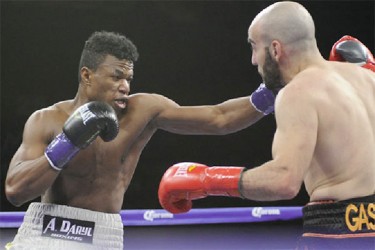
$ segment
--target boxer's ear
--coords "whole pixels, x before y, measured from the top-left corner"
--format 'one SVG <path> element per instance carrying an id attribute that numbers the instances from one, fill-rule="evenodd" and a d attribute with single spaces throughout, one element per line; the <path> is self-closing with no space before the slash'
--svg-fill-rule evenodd
<path id="1" fill-rule="evenodd" d="M 282 46 L 280 42 L 276 40 L 273 40 L 270 45 L 269 50 L 271 56 L 275 61 L 279 62 L 282 55 Z"/>
<path id="2" fill-rule="evenodd" d="M 81 81 L 82 83 L 87 85 L 91 85 L 90 80 L 92 72 L 89 68 L 85 67 L 82 67 L 80 71 Z"/>

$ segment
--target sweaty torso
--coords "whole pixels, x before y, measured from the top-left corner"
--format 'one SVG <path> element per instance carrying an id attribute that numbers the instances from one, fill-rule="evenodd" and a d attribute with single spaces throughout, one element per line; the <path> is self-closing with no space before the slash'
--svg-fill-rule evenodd
<path id="1" fill-rule="evenodd" d="M 99 137 L 90 145 L 86 148 L 82 150 L 69 162 L 53 184 L 42 197 L 42 201 L 78 207 L 102 212 L 115 213 L 119 212 L 122 206 L 124 194 L 132 178 L 140 156 L 142 151 L 149 140 L 156 130 L 152 123 L 152 119 L 157 113 L 157 105 L 150 106 L 148 99 L 152 98 L 150 94 L 132 96 L 129 99 L 128 106 L 125 114 L 119 118 L 120 127 L 118 136 L 112 142 L 105 142 Z M 54 130 L 54 136 L 61 132 L 63 124 L 56 124 Z M 56 104 L 63 106 L 59 107 L 64 110 L 64 106 L 69 106 L 69 103 Z M 65 115 L 66 120 L 72 111 L 68 111 Z"/>
<path id="2" fill-rule="evenodd" d="M 375 193 L 375 80 L 375 74 L 365 71 L 358 66 L 334 63 L 329 63 L 329 69 L 323 70 L 322 75 L 329 76 L 320 82 L 316 82 L 318 96 L 314 100 L 318 115 L 318 128 L 317 142 L 311 165 L 305 175 L 304 182 L 311 201 L 326 200 L 340 200 L 369 195 Z"/>

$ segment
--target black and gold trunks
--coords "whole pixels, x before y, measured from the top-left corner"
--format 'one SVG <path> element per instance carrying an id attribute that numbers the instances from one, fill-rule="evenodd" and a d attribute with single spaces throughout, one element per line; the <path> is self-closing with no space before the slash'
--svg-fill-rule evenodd
<path id="1" fill-rule="evenodd" d="M 368 196 L 339 201 L 329 201 L 313 202 L 306 205 L 303 209 L 303 219 L 304 223 L 303 228 L 303 236 L 312 237 L 327 237 L 331 238 L 352 237 L 375 237 L 375 195 Z"/>

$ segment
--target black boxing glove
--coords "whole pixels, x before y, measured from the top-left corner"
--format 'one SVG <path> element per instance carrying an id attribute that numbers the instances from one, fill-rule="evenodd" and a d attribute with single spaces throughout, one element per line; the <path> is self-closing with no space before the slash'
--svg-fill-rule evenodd
<path id="1" fill-rule="evenodd" d="M 93 102 L 87 103 L 78 108 L 68 119 L 63 126 L 63 132 L 56 136 L 56 137 L 47 147 L 45 151 L 45 155 L 51 166 L 57 170 L 62 170 L 65 164 L 76 155 L 80 149 L 86 148 L 91 142 L 95 140 L 98 135 L 106 142 L 113 140 L 118 135 L 119 127 L 117 117 L 113 108 L 106 103 L 95 101 Z"/>

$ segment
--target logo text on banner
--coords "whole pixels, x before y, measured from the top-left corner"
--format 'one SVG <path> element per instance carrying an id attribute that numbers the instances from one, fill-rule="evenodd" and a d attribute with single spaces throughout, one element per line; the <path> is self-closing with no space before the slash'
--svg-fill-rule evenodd
<path id="1" fill-rule="evenodd" d="M 272 208 L 254 207 L 252 210 L 252 216 L 258 218 L 260 218 L 265 215 L 280 215 L 280 209 Z"/>
<path id="2" fill-rule="evenodd" d="M 159 213 L 158 213 L 153 210 L 148 210 L 146 211 L 145 211 L 143 216 L 145 220 L 149 221 L 153 221 L 155 219 L 173 219 L 173 214 L 167 212 Z"/>

